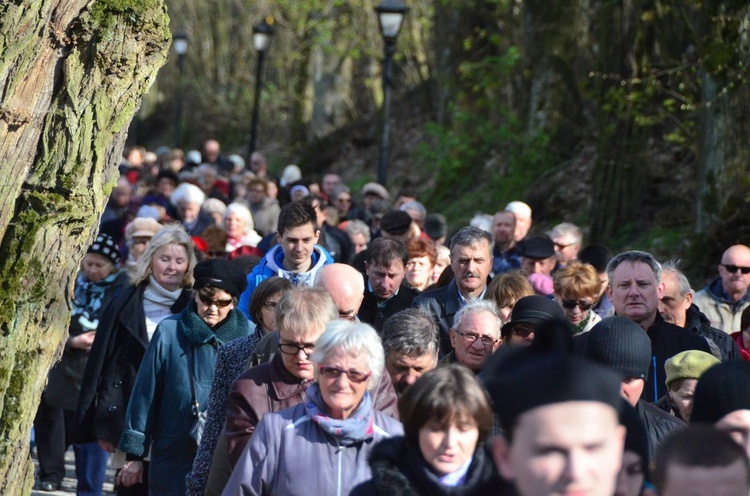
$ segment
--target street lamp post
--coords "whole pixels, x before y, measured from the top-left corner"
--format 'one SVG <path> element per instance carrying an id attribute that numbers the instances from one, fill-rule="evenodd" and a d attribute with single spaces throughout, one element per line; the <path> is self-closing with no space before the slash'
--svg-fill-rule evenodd
<path id="1" fill-rule="evenodd" d="M 259 107 L 262 84 L 262 71 L 265 55 L 273 35 L 273 27 L 274 21 L 273 17 L 268 16 L 260 23 L 253 26 L 253 40 L 257 55 L 254 102 L 253 106 L 249 145 L 248 148 L 248 165 L 251 161 L 251 156 L 255 150 L 257 137 L 257 130 L 259 114 Z"/>
<path id="2" fill-rule="evenodd" d="M 383 84 L 383 98 L 381 143 L 378 173 L 378 182 L 385 186 L 387 181 L 388 155 L 390 127 L 390 110 L 393 64 L 393 59 L 396 49 L 396 42 L 403 19 L 409 9 L 401 0 L 382 0 L 380 4 L 374 9 L 378 15 L 380 30 L 384 41 Z"/>
<path id="3" fill-rule="evenodd" d="M 182 136 L 182 111 L 183 105 L 184 77 L 184 60 L 188 47 L 188 39 L 186 34 L 182 33 L 176 33 L 173 38 L 173 43 L 172 47 L 178 58 L 178 84 L 175 107 L 175 124 L 174 147 L 180 147 Z"/>

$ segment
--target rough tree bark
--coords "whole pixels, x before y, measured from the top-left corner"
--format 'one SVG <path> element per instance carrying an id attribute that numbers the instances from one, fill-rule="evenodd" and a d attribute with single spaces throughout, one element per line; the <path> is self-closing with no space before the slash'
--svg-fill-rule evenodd
<path id="1" fill-rule="evenodd" d="M 160 67 L 165 63 L 171 38 L 163 0 L 13 0 L 0 3 L 0 462 L 0 494 L 10 496 L 30 493 L 33 482 L 33 469 L 28 448 L 30 428 L 49 367 L 59 356 L 69 317 L 69 293 L 83 250 L 92 241 L 98 220 L 115 180 L 127 126 Z"/>

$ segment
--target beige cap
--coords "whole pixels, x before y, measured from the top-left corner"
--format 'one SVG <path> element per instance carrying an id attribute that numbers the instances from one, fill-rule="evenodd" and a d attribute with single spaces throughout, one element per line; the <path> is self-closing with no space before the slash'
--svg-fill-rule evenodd
<path id="1" fill-rule="evenodd" d="M 153 237 L 163 226 L 153 218 L 137 217 L 129 224 L 126 230 L 126 237 L 130 238 L 137 237 Z"/>

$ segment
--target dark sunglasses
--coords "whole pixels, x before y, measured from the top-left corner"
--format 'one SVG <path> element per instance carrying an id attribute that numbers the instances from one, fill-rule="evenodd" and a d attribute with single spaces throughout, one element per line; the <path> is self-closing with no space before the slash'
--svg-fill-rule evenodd
<path id="1" fill-rule="evenodd" d="M 589 310 L 593 306 L 593 302 L 588 302 L 580 300 L 566 300 L 562 299 L 561 302 L 563 308 L 570 310 L 577 306 L 583 311 Z"/>
<path id="2" fill-rule="evenodd" d="M 218 308 L 224 308 L 233 303 L 233 299 L 223 300 L 214 300 L 207 296 L 199 292 L 198 296 L 202 303 L 208 306 L 214 305 Z"/>
<path id="3" fill-rule="evenodd" d="M 728 264 L 721 264 L 728 272 L 733 274 L 737 272 L 738 270 L 742 272 L 741 273 L 746 275 L 750 273 L 750 267 L 746 267 Z"/>
<path id="4" fill-rule="evenodd" d="M 535 332 L 533 328 L 523 325 L 516 325 L 512 327 L 511 332 L 514 335 L 526 339 L 530 334 Z"/>
<path id="5" fill-rule="evenodd" d="M 322 375 L 328 378 L 335 379 L 339 378 L 342 374 L 346 374 L 349 380 L 354 383 L 361 383 L 365 381 L 370 377 L 371 373 L 366 373 L 355 370 L 346 370 L 335 367 L 331 367 L 320 365 L 319 370 Z"/>

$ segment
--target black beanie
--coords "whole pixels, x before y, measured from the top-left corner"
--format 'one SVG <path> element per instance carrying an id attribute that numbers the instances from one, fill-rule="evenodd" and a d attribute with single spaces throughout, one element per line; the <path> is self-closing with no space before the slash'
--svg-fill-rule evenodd
<path id="1" fill-rule="evenodd" d="M 743 361 L 737 361 L 715 365 L 708 370 L 699 378 L 694 394 L 694 404 L 691 416 L 690 423 L 706 423 L 713 424 L 728 414 L 738 410 L 750 409 L 750 363 Z"/>
<path id="2" fill-rule="evenodd" d="M 198 263 L 194 270 L 195 283 L 194 284 L 194 290 L 198 290 L 204 287 L 212 287 L 224 290 L 234 297 L 238 297 L 247 288 L 247 281 L 246 277 L 239 269 L 236 265 L 226 260 L 214 258 Z"/>
<path id="3" fill-rule="evenodd" d="M 651 342 L 647 332 L 627 317 L 615 316 L 604 319 L 593 327 L 583 338 L 584 342 L 583 355 L 592 360 L 613 369 L 624 377 L 630 377 L 643 379 L 647 377 L 651 360 Z"/>
<path id="4" fill-rule="evenodd" d="M 102 256 L 111 262 L 116 266 L 119 262 L 120 258 L 118 247 L 112 237 L 104 233 L 100 233 L 97 237 L 92 245 L 87 249 L 87 253 L 93 253 Z"/>

